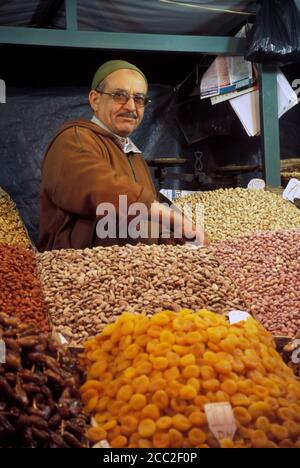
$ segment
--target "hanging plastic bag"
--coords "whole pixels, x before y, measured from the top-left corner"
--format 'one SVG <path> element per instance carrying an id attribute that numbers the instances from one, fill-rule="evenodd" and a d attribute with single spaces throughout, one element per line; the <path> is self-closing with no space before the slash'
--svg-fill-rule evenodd
<path id="1" fill-rule="evenodd" d="M 247 60 L 258 63 L 275 64 L 281 66 L 291 63 L 300 62 L 300 13 L 294 1 L 295 0 L 263 0 L 262 6 L 257 16 L 256 21 L 248 36 L 248 47 L 245 56 Z"/>

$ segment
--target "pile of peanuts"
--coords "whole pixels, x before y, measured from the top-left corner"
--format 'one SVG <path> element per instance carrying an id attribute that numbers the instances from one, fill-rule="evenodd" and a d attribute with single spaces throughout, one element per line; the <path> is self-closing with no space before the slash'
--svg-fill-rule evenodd
<path id="1" fill-rule="evenodd" d="M 213 249 L 218 259 L 226 268 L 227 272 L 234 280 L 249 307 L 251 313 L 274 335 L 281 335 L 294 337 L 300 327 L 300 230 L 282 231 L 271 233 L 261 233 L 250 236 L 244 236 L 236 239 L 215 244 Z"/>
<path id="2" fill-rule="evenodd" d="M 260 324 L 250 317 L 245 321 L 231 325 L 225 316 L 202 310 L 195 312 L 183 310 L 176 313 L 166 310 L 149 317 L 125 313 L 113 324 L 106 326 L 101 335 L 85 343 L 82 364 L 87 370 L 87 380 L 81 389 L 85 412 L 91 416 L 92 427 L 88 431 L 88 437 L 93 444 L 106 439 L 111 447 L 168 448 L 191 448 L 228 447 L 251 448 L 300 448 L 300 384 L 276 351 L 273 338 Z M 237 430 L 233 439 L 227 438 L 218 441 L 209 428 L 205 404 L 229 402 L 232 408 Z"/>
<path id="3" fill-rule="evenodd" d="M 38 330 L 31 326 L 22 324 L 16 319 L 0 312 L 0 338 L 5 344 L 5 363 L 0 365 L 0 448 L 83 448 L 87 446 L 87 441 L 85 436 L 87 419 L 83 413 L 79 390 L 83 375 L 76 362 L 65 349 L 58 346 L 49 335 Z"/>
<path id="4" fill-rule="evenodd" d="M 164 308 L 168 308 L 176 311 L 183 307 L 196 308 L 208 307 L 218 313 L 239 308 L 246 307 L 232 281 L 226 275 L 224 270 L 209 250 L 205 249 L 192 250 L 185 247 L 162 245 L 144 245 L 134 246 L 128 245 L 124 247 L 118 246 L 80 250 L 61 250 L 38 254 L 38 262 L 45 299 L 49 308 L 50 317 L 55 327 L 69 340 L 78 343 L 100 332 L 106 324 L 111 323 L 124 311 L 147 315 Z"/>
<path id="5" fill-rule="evenodd" d="M 11 199 L 7 193 L 0 188 L 0 243 L 5 243 L 11 245 L 15 245 L 20 246 L 24 248 L 30 248 L 31 244 L 23 223 L 19 215 L 15 203 Z"/>
<path id="6" fill-rule="evenodd" d="M 223 189 L 207 192 L 201 192 L 175 200 L 175 204 L 182 210 L 186 204 L 190 204 L 193 218 L 196 223 L 196 210 L 198 204 L 204 204 L 204 224 L 205 230 L 212 241 L 217 241 L 224 240 L 252 233 L 259 232 L 279 230 L 289 228 L 300 228 L 300 212 L 293 204 L 283 199 L 282 196 L 266 191 L 237 188 L 238 189 Z"/>
<path id="7" fill-rule="evenodd" d="M 23 249 L 23 248 L 4 244 L 0 244 L 0 312 L 4 312 L 12 316 L 17 316 L 22 322 L 34 325 L 38 327 L 42 330 L 49 330 L 47 310 L 43 297 L 40 280 L 38 275 L 35 256 L 32 251 Z"/>

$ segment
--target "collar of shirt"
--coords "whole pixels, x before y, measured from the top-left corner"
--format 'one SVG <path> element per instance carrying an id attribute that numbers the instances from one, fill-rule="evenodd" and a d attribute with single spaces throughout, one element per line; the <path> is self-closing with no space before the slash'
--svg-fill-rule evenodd
<path id="1" fill-rule="evenodd" d="M 115 134 L 101 121 L 94 115 L 91 120 L 91 121 L 107 131 L 113 136 L 116 143 L 125 154 L 127 154 L 131 152 L 136 153 L 141 153 L 141 152 L 134 144 L 130 138 L 121 137 L 121 136 Z"/>

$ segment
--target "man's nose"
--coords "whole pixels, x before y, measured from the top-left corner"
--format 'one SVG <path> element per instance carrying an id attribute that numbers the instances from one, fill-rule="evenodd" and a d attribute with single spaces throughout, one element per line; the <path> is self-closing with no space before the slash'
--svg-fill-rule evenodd
<path id="1" fill-rule="evenodd" d="M 126 104 L 125 103 L 125 108 L 131 111 L 136 111 L 136 105 L 134 100 L 132 96 L 130 96 Z"/>

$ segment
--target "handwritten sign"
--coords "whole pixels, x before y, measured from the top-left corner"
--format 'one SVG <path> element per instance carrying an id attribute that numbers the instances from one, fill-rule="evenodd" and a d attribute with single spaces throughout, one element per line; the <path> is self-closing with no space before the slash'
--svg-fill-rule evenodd
<path id="1" fill-rule="evenodd" d="M 103 440 L 99 442 L 92 447 L 92 448 L 96 449 L 94 448 L 110 448 L 110 446 L 107 440 Z"/>
<path id="2" fill-rule="evenodd" d="M 298 179 L 292 178 L 289 182 L 286 188 L 283 193 L 283 198 L 292 202 L 297 198 L 299 199 L 300 197 L 300 182 Z"/>
<path id="3" fill-rule="evenodd" d="M 204 405 L 204 409 L 207 417 L 209 428 L 213 434 L 219 441 L 223 439 L 229 439 L 233 440 L 237 428 L 235 419 L 231 404 L 228 402 L 222 402 L 209 404 Z"/>
<path id="4" fill-rule="evenodd" d="M 250 315 L 248 312 L 236 310 L 232 310 L 234 311 L 230 311 L 227 315 L 228 315 L 230 324 L 232 325 L 239 322 L 247 320 Z"/>
<path id="5" fill-rule="evenodd" d="M 264 180 L 262 179 L 254 178 L 256 179 L 252 179 L 248 184 L 248 189 L 257 190 L 264 190 L 266 186 L 266 184 Z"/>
<path id="6" fill-rule="evenodd" d="M 0 364 L 5 364 L 6 362 L 6 346 L 4 341 L 0 339 Z"/>

